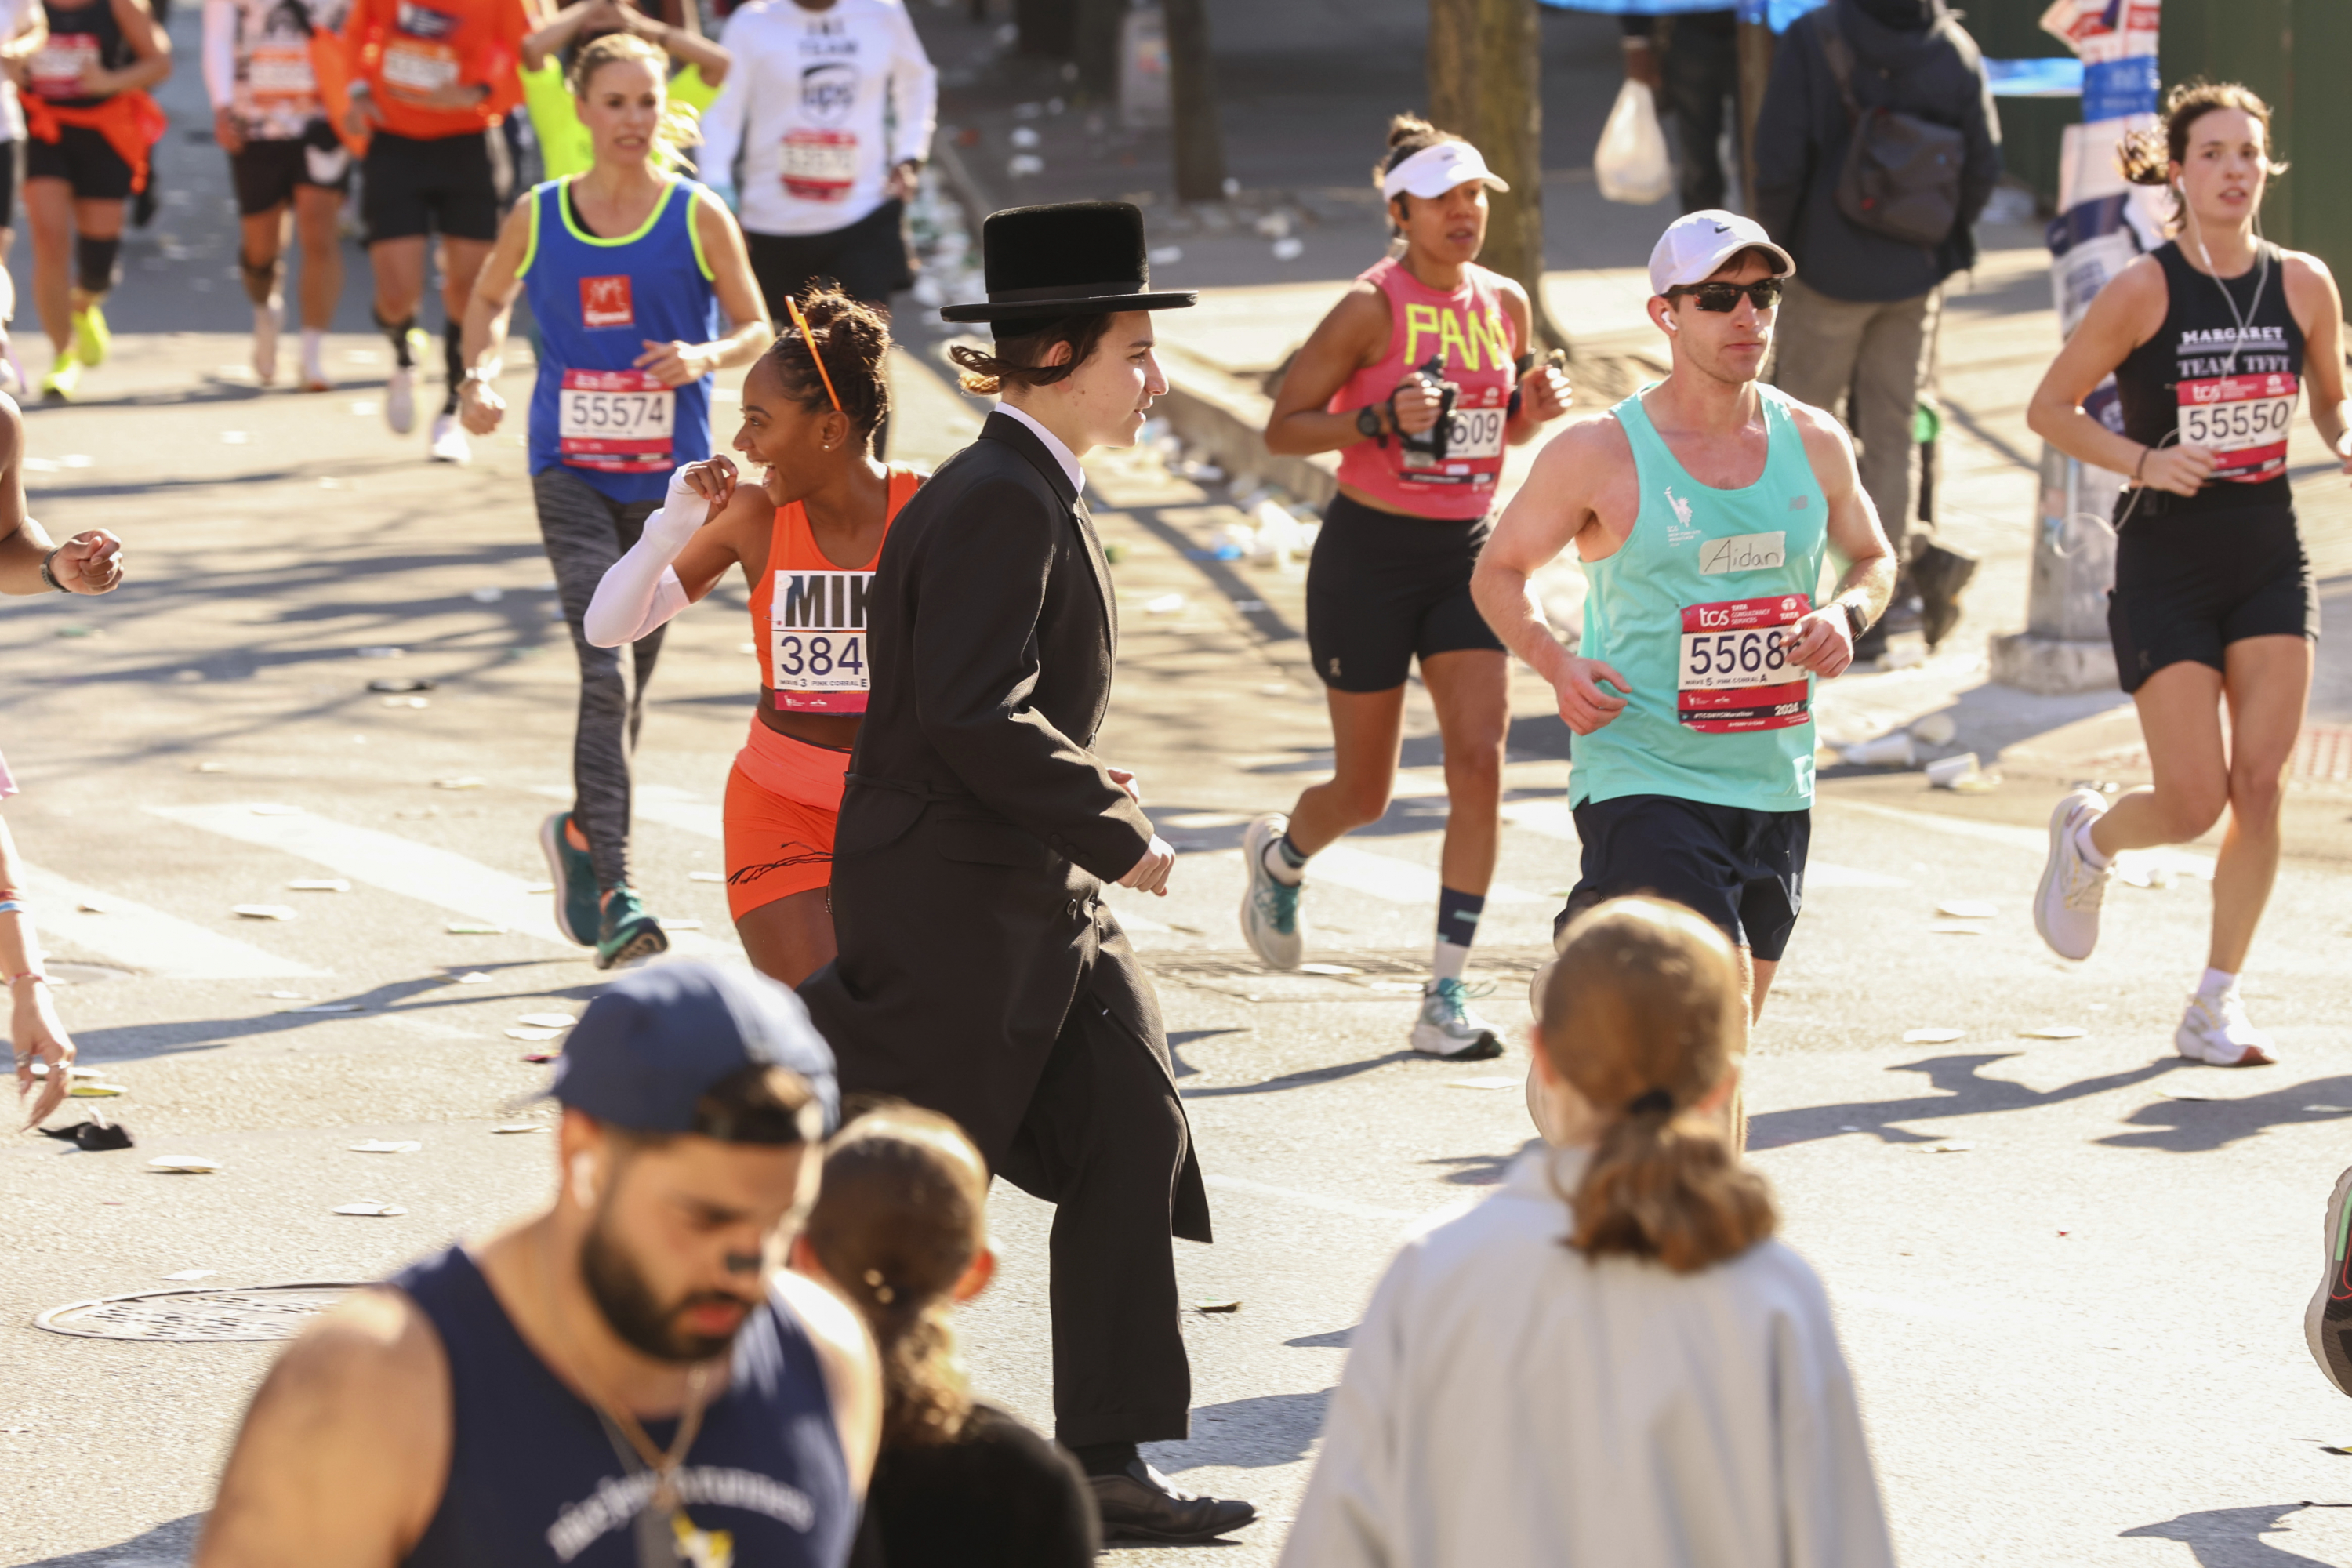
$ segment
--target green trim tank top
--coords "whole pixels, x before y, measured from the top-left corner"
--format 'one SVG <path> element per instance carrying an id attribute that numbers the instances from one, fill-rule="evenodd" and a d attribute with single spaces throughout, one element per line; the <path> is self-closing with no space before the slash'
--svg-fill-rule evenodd
<path id="1" fill-rule="evenodd" d="M 1811 677 L 1788 667 L 1785 647 L 1791 625 L 1812 608 L 1826 553 L 1826 502 L 1784 396 L 1759 384 L 1769 449 L 1762 475 L 1746 489 L 1719 490 L 1693 481 L 1651 424 L 1637 392 L 1612 410 L 1633 447 L 1641 502 L 1624 544 L 1606 559 L 1582 563 L 1588 582 L 1580 654 L 1611 665 L 1632 683 L 1625 708 L 1605 727 L 1573 738 L 1570 805 L 1654 794 L 1755 811 L 1794 811 L 1812 804 L 1814 732 L 1810 707 Z"/>

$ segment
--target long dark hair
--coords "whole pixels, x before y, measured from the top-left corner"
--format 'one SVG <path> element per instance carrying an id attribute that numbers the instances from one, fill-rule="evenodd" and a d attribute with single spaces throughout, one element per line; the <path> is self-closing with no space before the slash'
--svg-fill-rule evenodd
<path id="1" fill-rule="evenodd" d="M 2166 98 L 2160 125 L 2127 134 L 2117 149 L 2123 173 L 2131 184 L 2163 187 L 2171 184 L 2171 165 L 2185 165 L 2194 123 L 2210 112 L 2224 110 L 2242 110 L 2262 127 L 2268 177 L 2285 174 L 2289 164 L 2266 156 L 2272 146 L 2272 109 L 2261 97 L 2240 82 L 2215 83 L 2200 79 L 2175 85 Z M 2176 188 L 2171 195 L 2173 222 L 2177 225 L 2186 223 L 2187 206 L 2184 193 Z"/>
<path id="2" fill-rule="evenodd" d="M 827 1276 L 846 1293 L 868 1323 L 881 1353 L 885 1398 L 884 1447 L 916 1447 L 952 1442 L 961 1432 L 972 1404 L 949 1320 L 951 1293 L 983 1245 L 987 1170 L 976 1150 L 952 1120 L 912 1106 L 896 1105 L 867 1111 L 841 1131 L 827 1149 L 819 1196 L 805 1233 Z"/>
<path id="3" fill-rule="evenodd" d="M 1613 1253 L 1656 1260 L 1687 1274 L 1737 1256 L 1772 1234 L 1778 1221 L 1763 1178 L 1739 1163 L 1717 1116 L 1696 1109 L 1724 1083 L 1745 1043 L 1746 1006 L 1736 958 L 1722 933 L 1690 910 L 1658 899 L 1639 896 L 1603 902 L 1571 925 L 1546 991 L 1538 1042 L 1553 1068 L 1607 1120 L 1570 1201 L 1574 1224 L 1565 1244 L 1592 1259 Z"/>

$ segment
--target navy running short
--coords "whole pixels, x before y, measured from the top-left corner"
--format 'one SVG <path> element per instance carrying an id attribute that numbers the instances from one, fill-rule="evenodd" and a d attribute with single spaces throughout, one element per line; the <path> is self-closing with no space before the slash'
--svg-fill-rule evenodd
<path id="1" fill-rule="evenodd" d="M 1572 812 L 1582 847 L 1580 876 L 1555 925 L 1556 937 L 1578 915 L 1609 899 L 1646 893 L 1685 905 L 1716 925 L 1759 961 L 1779 962 L 1800 914 L 1810 837 L 1810 810 L 1766 811 L 1640 794 L 1578 805 Z"/>

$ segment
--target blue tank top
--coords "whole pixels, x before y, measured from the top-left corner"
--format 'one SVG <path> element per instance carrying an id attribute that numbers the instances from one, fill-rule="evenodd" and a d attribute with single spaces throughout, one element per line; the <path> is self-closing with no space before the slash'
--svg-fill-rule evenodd
<path id="1" fill-rule="evenodd" d="M 454 1441 L 442 1500 L 404 1568 L 522 1568 L 530 1563 L 625 1568 L 673 1558 L 640 1554 L 637 1534 L 653 1477 L 622 1459 L 596 1413 L 561 1382 L 522 1339 L 469 1255 L 453 1247 L 394 1277 L 437 1330 L 449 1364 Z M 673 1547 L 676 1562 L 751 1568 L 837 1568 L 845 1559 L 859 1516 L 815 1350 L 788 1306 L 773 1294 L 736 1338 L 729 1387 L 710 1405 L 677 1477 L 684 1513 L 699 1540 Z M 644 1422 L 646 1436 L 664 1449 L 676 1435 L 676 1421 Z M 664 1542 L 674 1536 L 667 1521 L 647 1519 Z"/>
<path id="2" fill-rule="evenodd" d="M 616 501 L 658 500 L 675 467 L 710 456 L 709 375 L 671 390 L 633 365 L 649 342 L 709 342 L 718 335 L 718 301 L 692 216 L 697 201 L 712 199 L 698 184 L 674 178 L 645 223 L 630 235 L 608 239 L 587 234 L 573 216 L 566 180 L 542 183 L 530 193 L 530 239 L 520 271 L 540 336 L 540 361 L 529 420 L 530 470 L 534 475 L 561 464 Z"/>

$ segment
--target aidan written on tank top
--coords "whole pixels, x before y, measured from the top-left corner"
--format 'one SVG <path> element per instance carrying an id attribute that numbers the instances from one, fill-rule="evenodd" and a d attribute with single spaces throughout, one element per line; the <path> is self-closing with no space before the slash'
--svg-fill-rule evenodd
<path id="1" fill-rule="evenodd" d="M 2293 504 L 2285 472 L 2287 447 L 2298 402 L 2306 342 L 2287 302 L 2283 253 L 2268 241 L 2258 242 L 2255 265 L 2236 278 L 2218 279 L 2191 268 L 2176 239 L 2150 253 L 2162 268 L 2168 292 L 2168 312 L 2158 332 L 2126 357 L 2115 374 L 2126 436 L 2148 446 L 2197 445 L 2215 454 L 2216 470 L 2194 498 L 2150 492 L 2146 500 L 2166 514 Z"/>
<path id="2" fill-rule="evenodd" d="M 867 605 L 873 575 L 890 523 L 923 480 L 913 469 L 893 467 L 888 471 L 884 533 L 872 559 L 857 568 L 845 568 L 826 556 L 815 540 L 802 501 L 776 509 L 766 572 L 753 584 L 749 609 L 761 663 L 763 704 L 776 710 L 857 716 L 867 711 L 870 681 L 866 660 Z"/>
<path id="3" fill-rule="evenodd" d="M 646 1513 L 652 1475 L 625 1460 L 597 1414 L 560 1381 L 523 1340 L 469 1255 L 455 1247 L 401 1273 L 390 1282 L 417 1302 L 439 1334 L 449 1367 L 453 1434 L 449 1468 L 438 1509 L 404 1568 L 523 1568 L 535 1563 L 613 1568 L 688 1563 L 696 1568 L 830 1568 L 845 1560 L 858 1513 L 815 1348 L 787 1305 L 773 1293 L 736 1337 L 728 1388 L 709 1406 L 678 1475 L 683 1522 Z M 647 1437 L 664 1448 L 676 1436 L 675 1421 L 643 1423 Z"/>
<path id="4" fill-rule="evenodd" d="M 1570 805 L 1641 795 L 1658 795 L 1751 810 L 1789 811 L 1809 808 L 1812 799 L 1814 732 L 1810 708 L 1811 677 L 1788 666 L 1786 646 L 1791 625 L 1813 607 L 1826 546 L 1826 503 L 1785 398 L 1760 384 L 1757 388 L 1769 443 L 1764 470 L 1754 483 L 1738 490 L 1706 488 L 1691 479 L 1646 416 L 1640 392 L 1612 408 L 1634 456 L 1641 502 L 1630 536 L 1609 558 L 1582 563 L 1588 584 L 1580 654 L 1612 666 L 1631 683 L 1625 707 L 1606 727 L 1571 740 Z"/>
<path id="5" fill-rule="evenodd" d="M 1424 285 L 1395 258 L 1385 258 L 1360 276 L 1381 289 L 1391 314 L 1388 348 L 1381 360 L 1352 375 L 1328 405 L 1329 412 L 1347 413 L 1386 403 L 1410 369 L 1430 370 L 1456 389 L 1455 401 L 1443 426 L 1443 451 L 1433 442 L 1408 442 L 1392 436 L 1356 442 L 1341 451 L 1338 480 L 1385 510 L 1444 521 L 1474 521 L 1492 509 L 1503 464 L 1509 398 L 1516 384 L 1517 331 L 1505 309 L 1500 276 L 1475 264 L 1465 265 L 1463 283 L 1449 292 Z"/>

